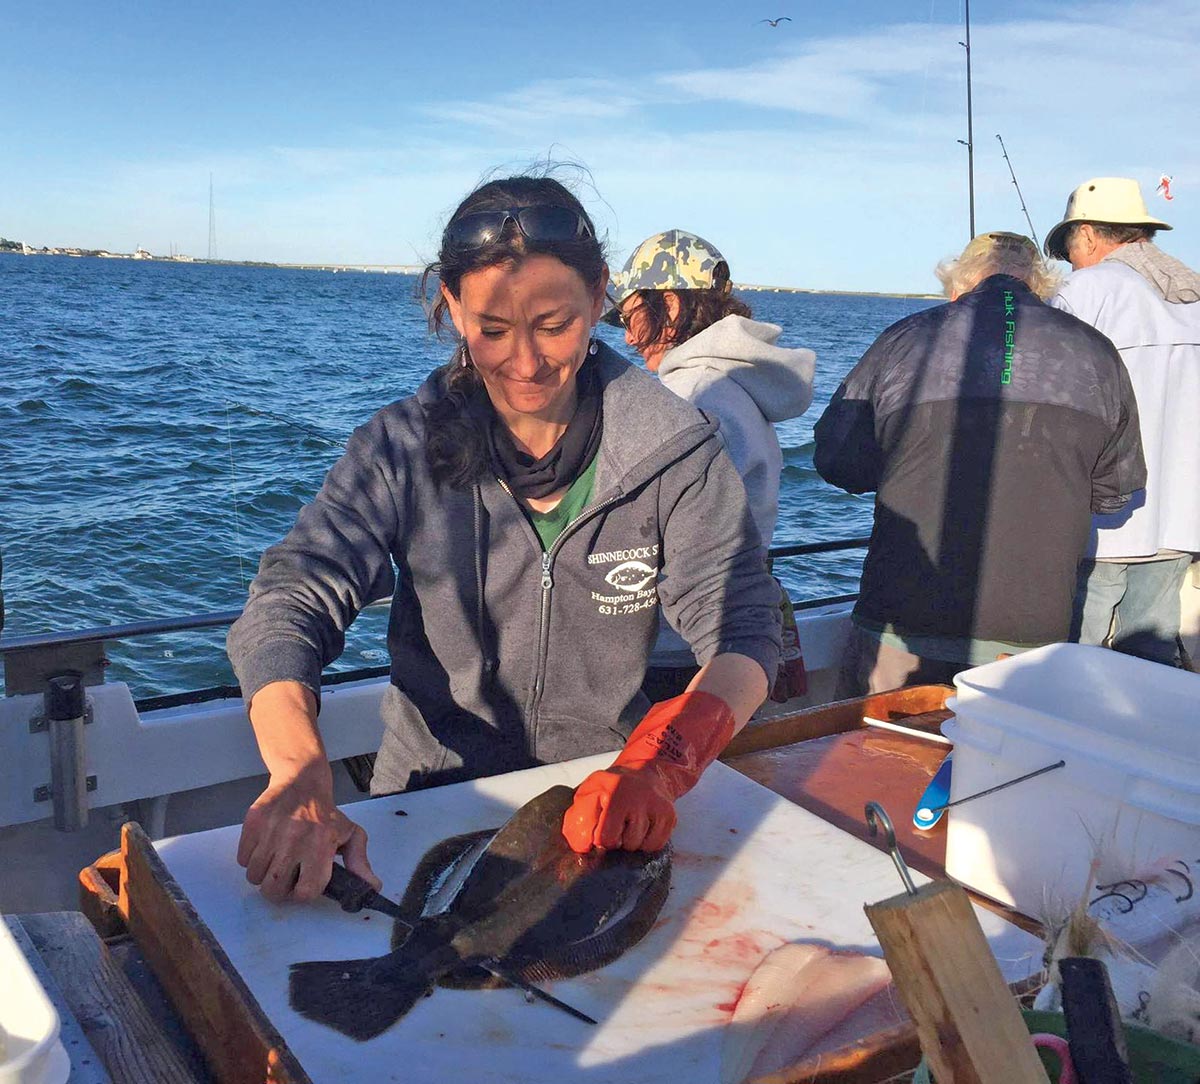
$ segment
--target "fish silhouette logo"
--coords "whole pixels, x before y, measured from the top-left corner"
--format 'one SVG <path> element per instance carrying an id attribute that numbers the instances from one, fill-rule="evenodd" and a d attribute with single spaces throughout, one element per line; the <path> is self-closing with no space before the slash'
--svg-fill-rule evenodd
<path id="1" fill-rule="evenodd" d="M 612 586 L 620 590 L 632 593 L 642 589 L 656 577 L 657 570 L 640 561 L 630 560 L 618 565 L 609 571 L 605 577 L 605 581 Z"/>

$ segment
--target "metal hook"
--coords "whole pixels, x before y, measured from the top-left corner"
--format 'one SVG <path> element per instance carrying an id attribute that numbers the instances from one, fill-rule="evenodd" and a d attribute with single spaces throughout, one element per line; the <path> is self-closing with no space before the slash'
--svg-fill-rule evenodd
<path id="1" fill-rule="evenodd" d="M 909 870 L 899 850 L 892 821 L 884 808 L 878 802 L 870 801 L 865 805 L 865 814 L 870 836 L 877 836 L 880 825 L 882 825 L 886 847 L 908 894 L 916 896 L 917 890 Z"/>

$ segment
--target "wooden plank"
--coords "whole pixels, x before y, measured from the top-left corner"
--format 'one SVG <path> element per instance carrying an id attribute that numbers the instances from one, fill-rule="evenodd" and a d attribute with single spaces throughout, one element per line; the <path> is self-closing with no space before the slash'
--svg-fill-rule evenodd
<path id="1" fill-rule="evenodd" d="M 128 823 L 122 828 L 121 851 L 125 867 L 118 898 L 128 928 L 210 1065 L 215 1076 L 225 1084 L 311 1084 L 308 1076 L 251 994 L 227 956 L 161 860 L 144 831 L 135 823 Z"/>
<path id="2" fill-rule="evenodd" d="M 58 985 L 91 1046 L 114 1080 L 124 1084 L 155 1084 L 165 1081 L 193 1084 L 207 1080 L 207 1073 L 196 1073 L 154 1021 L 141 998 L 83 914 L 71 911 L 22 916 L 20 921 Z"/>
<path id="3" fill-rule="evenodd" d="M 813 729 L 822 730 L 839 720 L 849 729 L 726 758 L 728 765 L 785 798 L 880 849 L 885 849 L 882 837 L 870 837 L 864 817 L 865 802 L 876 799 L 893 812 L 896 834 L 902 855 L 909 864 L 933 879 L 945 878 L 946 817 L 930 830 L 917 829 L 911 820 L 915 805 L 948 751 L 947 747 L 914 737 L 863 727 L 860 711 L 845 712 L 845 705 L 862 704 L 866 701 L 845 701 L 832 716 L 823 717 Z M 900 722 L 912 728 L 934 730 L 949 713 L 937 708 L 914 716 L 900 716 L 892 694 L 881 694 L 869 715 Z M 1042 930 L 1038 921 L 983 897 L 971 896 L 976 903 L 999 914 L 1026 931 L 1041 936 Z M 934 701 L 951 690 L 942 686 L 924 686 Z M 808 720 L 821 715 L 821 710 L 798 714 Z M 908 706 L 921 707 L 920 699 Z"/>
<path id="4" fill-rule="evenodd" d="M 897 837 L 905 860 L 930 877 L 945 877 L 946 818 L 929 830 L 917 829 L 911 820 L 917 801 L 950 749 L 909 736 L 868 728 L 859 728 L 728 759 L 729 766 L 849 833 L 882 848 L 882 840 L 870 838 L 864 816 L 866 801 L 878 801 L 893 813 Z"/>
<path id="5" fill-rule="evenodd" d="M 722 759 L 861 728 L 864 715 L 926 729 L 934 729 L 948 713 L 935 720 L 915 718 L 944 710 L 946 701 L 954 692 L 952 687 L 944 685 L 920 685 L 814 707 L 760 721 L 753 721 L 731 740 L 722 755 Z"/>
<path id="6" fill-rule="evenodd" d="M 103 1063 L 90 1043 L 62 989 L 25 928 L 22 921 L 36 916 L 7 915 L 3 920 L 55 1008 L 60 1020 L 59 1039 L 70 1060 L 69 1084 L 112 1084 L 112 1080 Z"/>
<path id="7" fill-rule="evenodd" d="M 924 886 L 914 894 L 904 894 L 864 908 L 883 948 L 893 979 L 916 1028 L 922 1049 L 939 1084 L 1046 1084 L 1048 1079 L 1025 1026 L 1016 1001 L 1004 981 L 963 888 L 941 880 Z"/>
<path id="8" fill-rule="evenodd" d="M 126 932 L 125 923 L 119 907 L 119 887 L 123 865 L 119 849 L 102 856 L 79 872 L 79 897 L 80 909 L 101 938 L 115 937 Z"/>

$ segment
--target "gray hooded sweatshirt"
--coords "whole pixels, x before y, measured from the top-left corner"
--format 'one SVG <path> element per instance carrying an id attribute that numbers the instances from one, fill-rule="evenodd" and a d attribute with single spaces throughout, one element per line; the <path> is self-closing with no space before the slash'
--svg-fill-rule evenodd
<path id="1" fill-rule="evenodd" d="M 229 631 L 228 650 L 247 702 L 265 683 L 297 680 L 319 696 L 320 670 L 342 652 L 345 629 L 368 602 L 392 596 L 389 626 L 390 680 L 382 706 L 385 730 L 371 791 L 378 794 L 481 776 L 618 749 L 649 706 L 639 689 L 655 634 L 659 602 L 703 663 L 727 651 L 749 656 L 773 676 L 779 651 L 778 592 L 762 565 L 761 547 L 738 475 L 716 436 L 716 424 L 603 345 L 594 359 L 602 392 L 604 424 L 591 502 L 546 553 L 519 503 L 490 472 L 463 490 L 434 483 L 425 458 L 426 407 L 440 394 L 443 374 L 436 371 L 415 395 L 386 407 L 360 428 L 286 538 L 265 552 L 244 613 Z"/>
<path id="2" fill-rule="evenodd" d="M 804 348 L 785 348 L 775 345 L 782 331 L 779 326 L 731 314 L 664 354 L 657 374 L 666 388 L 718 419 L 722 440 L 745 485 L 752 515 L 764 547 L 769 546 L 776 526 L 782 455 L 773 424 L 801 416 L 812 401 L 815 352 Z M 693 661 L 685 640 L 665 624 L 653 652 L 652 665 L 674 667 L 691 665 Z"/>

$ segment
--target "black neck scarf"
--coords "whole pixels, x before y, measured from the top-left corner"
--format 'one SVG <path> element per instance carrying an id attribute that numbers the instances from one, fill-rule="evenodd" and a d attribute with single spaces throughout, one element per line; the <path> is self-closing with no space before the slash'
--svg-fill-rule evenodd
<path id="1" fill-rule="evenodd" d="M 541 499 L 570 486 L 583 472 L 596 454 L 602 434 L 601 393 L 592 358 L 588 356 L 576 376 L 577 408 L 565 432 L 546 454 L 536 459 L 517 447 L 507 426 L 494 412 L 489 430 L 489 444 L 494 467 L 516 495 L 523 498 Z"/>

